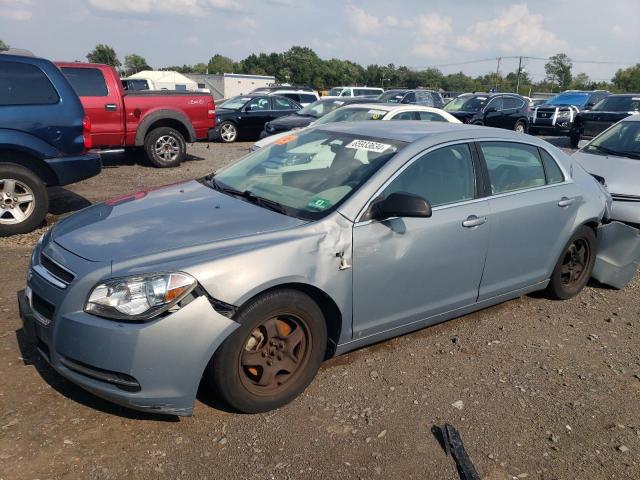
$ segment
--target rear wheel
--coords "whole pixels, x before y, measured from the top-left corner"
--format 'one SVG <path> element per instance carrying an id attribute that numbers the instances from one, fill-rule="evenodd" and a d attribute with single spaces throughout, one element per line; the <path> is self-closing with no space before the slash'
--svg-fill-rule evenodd
<path id="1" fill-rule="evenodd" d="M 526 125 L 524 121 L 520 120 L 521 121 L 517 121 L 514 127 L 514 131 L 517 133 L 526 133 Z"/>
<path id="2" fill-rule="evenodd" d="M 235 142 L 238 136 L 238 130 L 236 125 L 230 122 L 223 122 L 220 127 L 220 138 L 222 142 L 226 143 L 230 143 Z"/>
<path id="3" fill-rule="evenodd" d="M 592 229 L 586 226 L 581 226 L 574 234 L 565 247 L 560 257 L 552 274 L 547 290 L 548 294 L 553 298 L 558 299 L 568 299 L 577 295 L 584 287 L 590 278 L 595 263 L 597 242 L 595 233 Z"/>
<path id="4" fill-rule="evenodd" d="M 260 296 L 243 309 L 236 319 L 241 325 L 219 348 L 212 359 L 207 376 L 215 390 L 230 406 L 244 413 L 257 413 L 281 407 L 296 398 L 313 380 L 324 357 L 327 341 L 326 323 L 319 307 L 310 297 L 296 290 L 279 290 Z"/>
<path id="5" fill-rule="evenodd" d="M 186 143 L 184 138 L 181 133 L 174 129 L 169 127 L 159 127 L 148 133 L 146 137 L 144 146 L 147 157 L 154 166 L 161 168 L 166 168 L 177 167 L 186 157 Z"/>
<path id="6" fill-rule="evenodd" d="M 30 170 L 22 166 L 9 163 L 0 163 L 0 236 L 7 236 L 29 232 L 41 225 L 48 211 L 49 201 L 46 187 L 39 177 Z"/>

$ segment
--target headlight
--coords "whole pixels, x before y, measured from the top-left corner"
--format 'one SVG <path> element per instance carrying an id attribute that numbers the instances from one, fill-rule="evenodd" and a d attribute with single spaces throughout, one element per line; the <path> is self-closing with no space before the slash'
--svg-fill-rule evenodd
<path id="1" fill-rule="evenodd" d="M 567 111 L 562 111 L 558 113 L 557 118 L 570 118 L 571 114 L 571 112 Z"/>
<path id="2" fill-rule="evenodd" d="M 160 273 L 114 279 L 105 282 L 96 286 L 91 293 L 85 307 L 86 312 L 102 317 L 125 320 L 148 320 L 169 309 L 185 297 L 196 286 L 196 279 L 184 273 Z"/>

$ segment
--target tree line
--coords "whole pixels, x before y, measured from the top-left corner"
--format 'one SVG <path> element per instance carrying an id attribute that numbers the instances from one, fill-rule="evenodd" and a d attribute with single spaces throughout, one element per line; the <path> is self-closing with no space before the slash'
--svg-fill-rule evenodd
<path id="1" fill-rule="evenodd" d="M 618 92 L 640 92 L 640 63 L 617 71 L 610 82 L 595 82 L 584 73 L 573 74 L 573 63 L 568 55 L 561 53 L 551 56 L 545 66 L 545 79 L 535 82 L 525 71 L 504 73 L 491 72 L 473 77 L 462 72 L 443 74 L 438 68 L 429 68 L 422 70 L 411 69 L 405 66 L 371 64 L 366 66 L 347 60 L 321 58 L 309 47 L 294 46 L 284 52 L 252 54 L 237 62 L 221 54 L 214 54 L 208 61 L 191 65 L 178 65 L 162 66 L 158 70 L 171 70 L 183 73 L 212 74 L 231 73 L 275 76 L 277 81 L 312 86 L 320 90 L 339 85 L 359 85 L 414 88 L 423 87 L 457 92 L 486 91 L 492 88 L 502 91 L 517 91 L 525 95 L 531 92 L 556 92 L 568 89 L 606 89 Z M 124 57 L 124 62 L 120 61 L 114 47 L 100 43 L 85 56 L 89 62 L 112 65 L 124 75 L 130 75 L 139 71 L 152 69 L 144 57 L 134 53 Z M 9 46 L 0 39 L 0 51 Z"/>

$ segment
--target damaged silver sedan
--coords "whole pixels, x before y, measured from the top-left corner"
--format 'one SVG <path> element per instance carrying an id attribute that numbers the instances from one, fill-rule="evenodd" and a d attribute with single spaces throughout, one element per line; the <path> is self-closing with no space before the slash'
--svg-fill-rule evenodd
<path id="1" fill-rule="evenodd" d="M 60 222 L 35 246 L 20 309 L 26 330 L 40 352 L 60 374 L 97 395 L 130 408 L 183 415 L 191 414 L 198 389 L 202 382 L 237 410 L 247 412 L 269 411 L 290 402 L 308 386 L 325 358 L 446 320 L 538 290 L 560 300 L 576 296 L 589 280 L 596 258 L 598 228 L 606 218 L 610 199 L 604 188 L 575 161 L 544 141 L 503 130 L 435 122 L 407 122 L 329 124 L 287 136 L 210 177 L 117 198 L 91 207 Z"/>

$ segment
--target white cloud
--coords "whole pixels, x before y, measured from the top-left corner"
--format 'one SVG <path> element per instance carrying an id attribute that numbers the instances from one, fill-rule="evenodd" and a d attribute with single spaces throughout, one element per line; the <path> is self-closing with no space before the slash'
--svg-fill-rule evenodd
<path id="1" fill-rule="evenodd" d="M 29 7 L 33 4 L 31 0 L 0 0 L 0 18 L 5 18 L 16 21 L 27 21 L 31 19 L 33 15 L 33 13 Z"/>
<path id="2" fill-rule="evenodd" d="M 416 45 L 412 48 L 411 53 L 418 56 L 428 58 L 445 58 L 448 54 L 446 47 L 449 35 L 453 32 L 452 21 L 450 17 L 440 15 L 436 13 L 420 15 L 416 18 L 415 25 L 417 40 Z"/>
<path id="3" fill-rule="evenodd" d="M 214 8 L 226 10 L 241 10 L 239 3 L 235 0 L 88 0 L 89 4 L 95 8 L 101 10 L 114 13 L 134 13 L 138 14 L 149 13 L 170 13 L 183 15 L 196 16 L 201 15 L 203 10 Z"/>
<path id="4" fill-rule="evenodd" d="M 258 25 L 255 19 L 250 17 L 243 17 L 240 21 L 240 25 L 247 28 L 254 28 Z"/>
<path id="5" fill-rule="evenodd" d="M 510 6 L 501 16 L 495 19 L 477 22 L 467 29 L 468 33 L 458 38 L 455 43 L 459 48 L 469 51 L 474 51 L 486 49 L 496 49 L 504 52 L 515 53 L 531 52 L 533 48 L 537 53 L 547 55 L 567 49 L 568 44 L 557 36 L 553 31 L 547 30 L 544 26 L 544 15 L 530 13 L 527 5 L 523 3 Z"/>
<path id="6" fill-rule="evenodd" d="M 350 4 L 349 9 L 349 22 L 356 31 L 361 34 L 373 34 L 381 28 L 381 22 L 379 18 L 364 11 L 364 10 Z"/>

